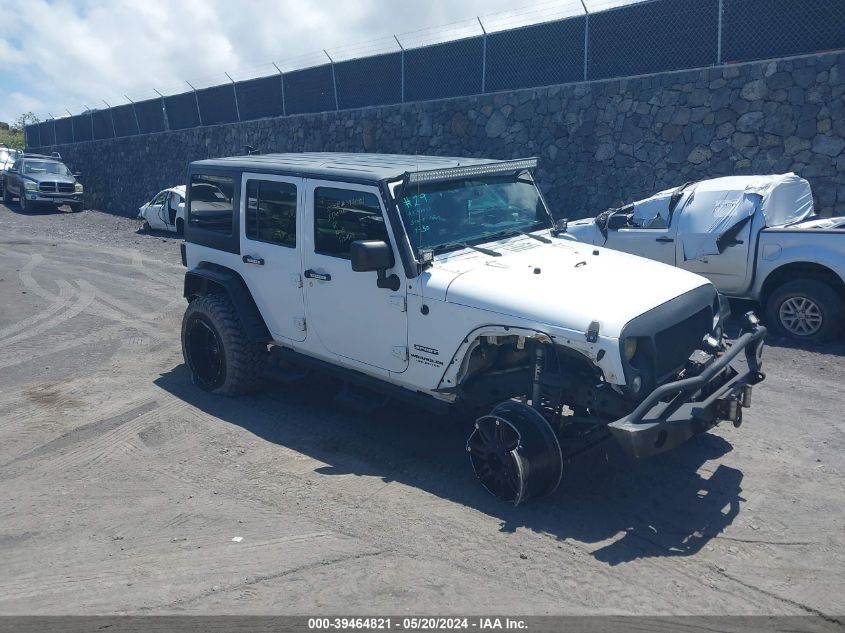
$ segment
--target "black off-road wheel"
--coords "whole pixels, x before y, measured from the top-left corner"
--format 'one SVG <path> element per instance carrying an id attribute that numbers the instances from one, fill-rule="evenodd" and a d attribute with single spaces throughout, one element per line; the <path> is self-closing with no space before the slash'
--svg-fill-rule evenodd
<path id="1" fill-rule="evenodd" d="M 560 444 L 551 426 L 540 413 L 528 405 L 515 401 L 506 401 L 496 406 L 489 414 L 478 419 L 466 445 L 475 474 L 486 489 L 498 498 L 517 505 L 529 499 L 550 495 L 558 488 L 563 475 L 563 457 Z"/>
<path id="2" fill-rule="evenodd" d="M 812 342 L 822 342 L 830 340 L 841 333 L 845 311 L 845 303 L 835 290 L 822 281 L 814 279 L 797 279 L 784 284 L 773 291 L 766 304 L 766 324 L 777 334 L 797 340 Z"/>
<path id="3" fill-rule="evenodd" d="M 190 371 L 193 383 L 205 391 L 226 396 L 236 396 L 252 392 L 259 387 L 267 361 L 268 352 L 267 345 L 250 340 L 239 320 L 231 300 L 226 295 L 207 295 L 192 300 L 184 315 L 181 335 L 184 360 Z"/>

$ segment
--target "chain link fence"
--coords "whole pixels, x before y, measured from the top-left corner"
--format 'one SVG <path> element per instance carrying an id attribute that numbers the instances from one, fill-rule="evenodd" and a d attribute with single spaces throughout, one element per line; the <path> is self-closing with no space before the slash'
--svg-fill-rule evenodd
<path id="1" fill-rule="evenodd" d="M 156 89 L 153 96 L 135 101 L 124 95 L 128 103 L 84 112 L 26 127 L 26 145 L 31 148 L 129 136 L 257 119 L 445 98 L 566 83 L 621 77 L 834 50 L 845 48 L 845 0 L 648 0 L 631 3 L 627 0 L 545 0 L 515 14 L 490 17 L 359 44 L 337 51 L 320 53 L 205 80 Z"/>

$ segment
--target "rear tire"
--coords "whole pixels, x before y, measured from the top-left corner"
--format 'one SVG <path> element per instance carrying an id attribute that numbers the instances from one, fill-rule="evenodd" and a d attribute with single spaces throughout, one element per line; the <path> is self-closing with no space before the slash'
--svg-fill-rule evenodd
<path id="1" fill-rule="evenodd" d="M 244 329 L 228 296 L 222 295 L 207 295 L 195 299 L 190 303 L 184 315 L 182 327 L 182 343 L 183 355 L 195 385 L 208 392 L 226 396 L 236 396 L 255 391 L 259 386 L 267 361 L 268 352 L 267 345 L 251 341 Z"/>
<path id="2" fill-rule="evenodd" d="M 797 340 L 812 342 L 822 342 L 832 339 L 841 332 L 843 317 L 845 317 L 845 304 L 842 299 L 828 284 L 816 279 L 797 279 L 784 284 L 773 291 L 766 304 L 766 324 L 777 334 Z"/>

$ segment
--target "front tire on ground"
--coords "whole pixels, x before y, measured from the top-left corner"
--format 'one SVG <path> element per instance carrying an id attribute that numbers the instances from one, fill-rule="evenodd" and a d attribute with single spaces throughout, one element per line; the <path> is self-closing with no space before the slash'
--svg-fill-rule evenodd
<path id="1" fill-rule="evenodd" d="M 19 205 L 21 212 L 26 213 L 30 212 L 32 210 L 31 207 L 32 205 L 27 202 L 24 194 L 22 193 L 19 197 Z"/>
<path id="2" fill-rule="evenodd" d="M 786 283 L 774 290 L 766 304 L 766 324 L 770 326 L 776 334 L 803 341 L 820 342 L 829 340 L 841 332 L 843 318 L 845 314 L 845 303 L 835 290 L 822 281 L 814 279 L 797 279 Z"/>
<path id="3" fill-rule="evenodd" d="M 81 203 L 70 204 L 71 211 L 74 213 L 78 213 L 83 211 L 83 204 Z"/>
<path id="4" fill-rule="evenodd" d="M 248 336 L 241 324 L 231 300 L 226 295 L 206 295 L 192 300 L 184 315 L 182 327 L 182 346 L 184 359 L 191 373 L 193 382 L 203 390 L 226 396 L 237 396 L 257 390 L 265 368 L 268 354 L 267 345 L 253 342 Z"/>

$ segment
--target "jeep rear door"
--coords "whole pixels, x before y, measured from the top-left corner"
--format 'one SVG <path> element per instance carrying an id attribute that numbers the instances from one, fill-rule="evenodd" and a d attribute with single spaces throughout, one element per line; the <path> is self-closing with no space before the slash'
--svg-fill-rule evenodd
<path id="1" fill-rule="evenodd" d="M 306 180 L 306 220 L 302 246 L 309 346 L 317 343 L 310 337 L 315 336 L 322 349 L 312 348 L 315 353 L 325 355 L 326 350 L 332 355 L 391 372 L 402 372 L 408 367 L 406 293 L 405 277 L 384 211 L 378 187 L 328 181 Z M 397 274 L 401 282 L 398 290 L 377 288 L 377 272 L 353 272 L 350 259 L 350 244 L 357 240 L 382 240 L 391 245 L 396 263 L 386 274 Z"/>
<path id="2" fill-rule="evenodd" d="M 276 175 L 243 173 L 242 177 L 240 250 L 243 263 L 240 271 L 274 339 L 280 341 L 288 340 L 302 341 L 306 338 L 304 297 L 302 289 L 300 245 L 301 241 L 301 210 L 304 196 L 303 179 Z"/>

